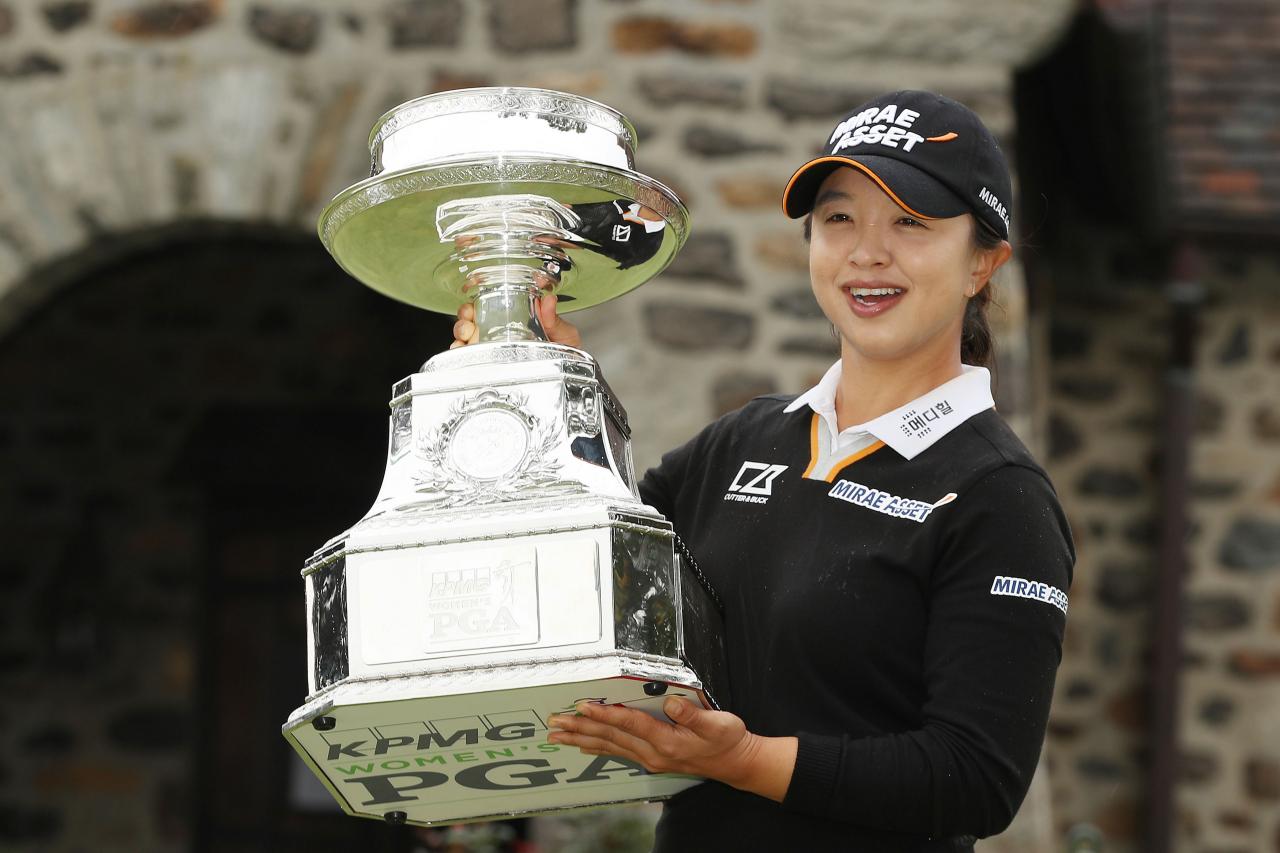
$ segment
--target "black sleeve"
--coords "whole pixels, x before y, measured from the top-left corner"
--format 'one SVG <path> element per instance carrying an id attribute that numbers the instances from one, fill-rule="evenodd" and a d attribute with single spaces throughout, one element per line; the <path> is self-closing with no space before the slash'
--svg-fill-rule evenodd
<path id="1" fill-rule="evenodd" d="M 926 832 L 934 838 L 968 835 L 987 837 L 1008 826 L 1028 789 L 1042 745 L 1065 626 L 1066 592 L 1070 584 L 1074 552 L 1067 523 L 1052 488 L 1040 471 L 1009 464 L 986 475 L 962 494 L 939 539 L 931 584 L 924 667 L 926 693 L 920 729 L 868 738 L 800 734 L 796 765 L 784 805 L 791 810 L 905 832 Z"/>
<path id="2" fill-rule="evenodd" d="M 656 509 L 677 527 L 677 505 L 680 500 L 682 488 L 690 482 L 691 470 L 695 459 L 700 458 L 699 448 L 717 424 L 713 423 L 683 445 L 663 455 L 659 464 L 647 471 L 638 485 L 641 500 Z"/>

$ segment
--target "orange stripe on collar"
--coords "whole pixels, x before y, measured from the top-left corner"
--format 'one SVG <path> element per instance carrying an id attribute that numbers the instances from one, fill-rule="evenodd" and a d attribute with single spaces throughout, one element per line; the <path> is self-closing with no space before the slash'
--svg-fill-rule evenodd
<path id="1" fill-rule="evenodd" d="M 833 482 L 837 474 L 850 465 L 886 446 L 884 441 L 878 439 L 876 442 L 840 461 L 834 464 L 824 479 L 827 482 Z"/>
<path id="2" fill-rule="evenodd" d="M 811 418 L 810 440 L 811 458 L 809 465 L 803 473 L 802 478 L 808 478 L 813 471 L 819 460 L 819 439 L 818 435 L 820 416 L 815 410 Z"/>

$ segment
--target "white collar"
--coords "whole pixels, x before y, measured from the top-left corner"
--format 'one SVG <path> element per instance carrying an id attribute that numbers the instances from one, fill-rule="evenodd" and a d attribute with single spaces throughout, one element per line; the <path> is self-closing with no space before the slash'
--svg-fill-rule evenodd
<path id="1" fill-rule="evenodd" d="M 902 406 L 865 423 L 851 426 L 842 431 L 838 430 L 835 406 L 836 393 L 842 374 L 842 363 L 837 360 L 816 385 L 798 397 L 784 409 L 784 413 L 792 413 L 807 404 L 826 424 L 834 442 L 844 435 L 867 433 L 882 441 L 909 461 L 972 416 L 995 406 L 990 389 L 990 373 L 986 368 L 962 364 L 962 374 Z"/>

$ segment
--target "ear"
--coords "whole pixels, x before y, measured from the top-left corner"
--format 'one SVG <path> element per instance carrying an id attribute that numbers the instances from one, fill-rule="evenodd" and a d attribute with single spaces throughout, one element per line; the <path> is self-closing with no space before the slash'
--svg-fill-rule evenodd
<path id="1" fill-rule="evenodd" d="M 1012 247 L 1008 241 L 1001 241 L 998 245 L 990 249 L 981 249 L 976 252 L 974 265 L 971 274 L 971 282 L 970 289 L 975 293 L 985 287 L 991 278 L 1012 256 Z"/>

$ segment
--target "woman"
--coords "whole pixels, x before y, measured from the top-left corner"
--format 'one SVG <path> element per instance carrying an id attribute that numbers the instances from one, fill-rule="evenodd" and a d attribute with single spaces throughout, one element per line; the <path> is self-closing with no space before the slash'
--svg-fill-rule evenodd
<path id="1" fill-rule="evenodd" d="M 551 719 L 552 741 L 638 761 L 651 770 L 694 774 L 712 779 L 669 800 L 656 834 L 658 850 L 760 850 L 957 851 L 1007 826 L 1025 794 L 1039 756 L 1060 652 L 1074 552 L 1066 522 L 1045 473 L 994 411 L 987 370 L 992 350 L 985 314 L 991 276 L 1009 259 L 1010 180 L 1004 158 L 989 132 L 968 108 L 935 94 L 904 90 L 869 101 L 836 125 L 823 154 L 801 167 L 785 189 L 784 209 L 794 219 L 805 215 L 813 293 L 840 338 L 841 357 L 818 384 L 800 397 L 765 396 L 717 421 L 646 474 L 641 497 L 672 520 L 724 601 L 734 713 L 707 711 L 673 698 L 665 705 L 671 724 L 625 708 L 588 705 Z M 557 317 L 550 297 L 539 311 L 551 339 L 578 346 L 577 330 Z M 456 345 L 475 335 L 466 310 L 455 327 Z"/>

